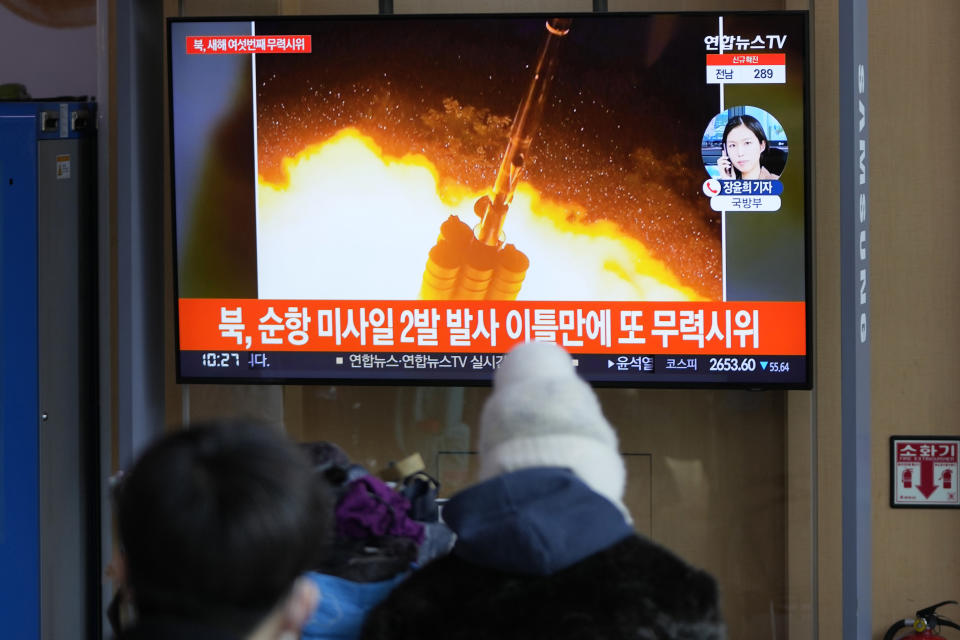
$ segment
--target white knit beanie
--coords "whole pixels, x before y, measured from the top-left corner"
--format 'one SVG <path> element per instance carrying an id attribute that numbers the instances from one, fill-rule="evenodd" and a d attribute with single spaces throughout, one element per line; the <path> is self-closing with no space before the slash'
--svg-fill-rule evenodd
<path id="1" fill-rule="evenodd" d="M 482 410 L 479 433 L 480 475 L 482 480 L 524 468 L 553 466 L 570 468 L 585 484 L 617 506 L 629 520 L 629 515 L 622 501 L 625 484 L 625 468 L 619 452 L 616 433 L 604 417 L 594 392 L 575 372 L 571 358 L 565 350 L 553 343 L 532 342 L 519 345 L 507 354 L 495 374 L 493 392 Z"/>

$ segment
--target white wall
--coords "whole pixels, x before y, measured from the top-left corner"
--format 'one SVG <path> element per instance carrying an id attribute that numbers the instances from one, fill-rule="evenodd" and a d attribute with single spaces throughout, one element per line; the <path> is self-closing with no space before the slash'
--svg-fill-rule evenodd
<path id="1" fill-rule="evenodd" d="M 97 89 L 97 35 L 95 26 L 59 29 L 41 26 L 24 19 L 0 5 L 0 84 L 11 83 L 24 84 L 33 99 L 67 95 L 73 96 L 80 95 L 95 96 Z"/>

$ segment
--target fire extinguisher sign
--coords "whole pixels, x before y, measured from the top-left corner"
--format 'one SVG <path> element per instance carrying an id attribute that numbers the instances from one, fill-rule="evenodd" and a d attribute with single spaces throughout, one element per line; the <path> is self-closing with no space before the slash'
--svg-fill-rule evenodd
<path id="1" fill-rule="evenodd" d="M 891 507 L 926 508 L 960 508 L 960 492 L 957 487 L 960 459 L 957 454 L 960 449 L 960 437 L 944 436 L 916 437 L 892 436 L 890 440 L 891 446 Z"/>

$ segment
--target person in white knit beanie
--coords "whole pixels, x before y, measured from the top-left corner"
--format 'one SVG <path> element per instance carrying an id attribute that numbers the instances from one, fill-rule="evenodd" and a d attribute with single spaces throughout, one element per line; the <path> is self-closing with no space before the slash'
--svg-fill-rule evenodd
<path id="1" fill-rule="evenodd" d="M 723 640 L 726 635 L 714 578 L 634 530 L 623 505 L 625 473 L 616 434 L 603 415 L 593 390 L 577 376 L 570 355 L 554 344 L 532 343 L 515 347 L 503 360 L 494 377 L 493 390 L 482 412 L 478 433 L 481 474 L 479 481 L 452 496 L 444 507 L 443 518 L 457 537 L 451 552 L 416 571 L 367 616 L 361 640 L 476 640 L 483 637 L 504 640 L 579 640 L 596 637 L 611 640 Z"/>
<path id="2" fill-rule="evenodd" d="M 517 346 L 504 358 L 494 377 L 494 391 L 487 401 L 481 414 L 479 435 L 480 479 L 485 480 L 504 473 L 532 467 L 567 467 L 594 491 L 616 505 L 629 521 L 629 514 L 623 502 L 626 475 L 623 460 L 619 452 L 617 435 L 605 418 L 593 389 L 575 373 L 572 359 L 565 350 L 553 343 L 533 342 Z"/>

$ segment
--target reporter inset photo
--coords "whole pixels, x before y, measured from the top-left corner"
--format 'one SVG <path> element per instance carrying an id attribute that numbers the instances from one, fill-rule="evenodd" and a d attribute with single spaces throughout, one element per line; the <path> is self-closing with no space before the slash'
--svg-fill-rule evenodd
<path id="1" fill-rule="evenodd" d="M 701 153 L 706 170 L 711 177 L 722 180 L 777 180 L 783 172 L 788 153 L 788 143 L 783 127 L 771 114 L 762 109 L 751 106 L 737 106 L 726 110 L 715 116 L 707 126 L 702 142 Z"/>

